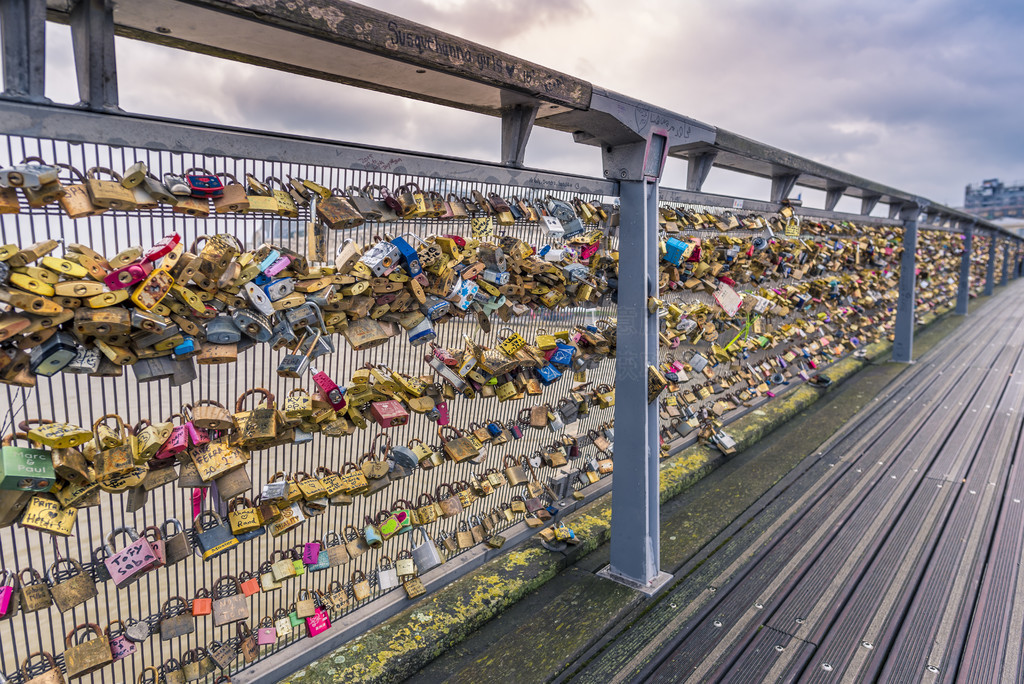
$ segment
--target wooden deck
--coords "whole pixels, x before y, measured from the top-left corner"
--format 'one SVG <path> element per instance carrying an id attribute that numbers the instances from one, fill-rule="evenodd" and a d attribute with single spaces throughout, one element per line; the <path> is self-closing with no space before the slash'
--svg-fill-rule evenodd
<path id="1" fill-rule="evenodd" d="M 1016 283 L 918 361 L 795 472 L 754 506 L 760 511 L 652 608 L 572 677 L 572 681 L 739 682 L 810 681 L 819 682 L 1024 682 L 1024 581 L 1020 566 L 1024 534 L 1024 475 L 1021 422 L 1024 411 L 1024 287 Z"/>

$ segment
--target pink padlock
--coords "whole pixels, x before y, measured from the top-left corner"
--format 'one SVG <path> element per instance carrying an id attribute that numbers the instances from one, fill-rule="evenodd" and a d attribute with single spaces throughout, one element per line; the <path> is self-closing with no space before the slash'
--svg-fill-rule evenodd
<path id="1" fill-rule="evenodd" d="M 104 563 L 115 585 L 120 588 L 138 580 L 142 575 L 155 567 L 156 557 L 147 539 L 139 537 L 138 533 L 131 527 L 120 527 L 111 532 L 104 547 L 108 557 L 104 559 Z M 127 535 L 132 541 L 127 547 L 115 553 L 112 548 L 114 537 L 121 534 Z"/>
<path id="2" fill-rule="evenodd" d="M 326 373 L 310 366 L 314 373 L 313 378 L 314 383 L 319 387 L 323 396 L 336 412 L 346 406 L 346 402 L 343 391 L 339 387 Z"/>
<path id="3" fill-rule="evenodd" d="M 435 407 L 438 412 L 438 416 L 437 424 L 441 426 L 449 425 L 449 410 L 447 401 L 436 402 Z"/>
<path id="4" fill-rule="evenodd" d="M 310 542 L 304 544 L 304 549 L 302 559 L 304 564 L 308 566 L 316 565 L 318 563 L 320 550 L 321 546 L 319 542 Z"/>
<path id="5" fill-rule="evenodd" d="M 0 615 L 5 615 L 9 609 L 14 590 L 15 584 L 17 580 L 17 576 L 13 571 L 3 570 L 4 581 L 0 587 Z"/>
<path id="6" fill-rule="evenodd" d="M 192 420 L 191 406 L 183 406 L 182 411 L 187 420 L 185 427 L 189 441 L 192 446 L 201 446 L 210 442 L 210 437 L 207 430 L 197 427 Z"/>
<path id="7" fill-rule="evenodd" d="M 589 260 L 600 248 L 600 241 L 595 241 L 595 242 L 582 248 L 580 255 L 580 260 L 585 261 Z"/>
<path id="8" fill-rule="evenodd" d="M 166 563 L 166 558 L 165 545 L 160 528 L 156 526 L 149 526 L 143 529 L 142 535 L 150 544 L 156 559 L 153 566 L 155 568 L 163 567 Z"/>
<path id="9" fill-rule="evenodd" d="M 267 617 L 262 620 L 257 630 L 257 642 L 259 646 L 272 645 L 276 643 L 277 639 L 277 632 L 276 627 L 273 626 L 271 618 Z M 270 622 L 271 626 L 267 627 L 263 626 L 266 622 Z"/>
<path id="10" fill-rule="evenodd" d="M 310 637 L 316 636 L 325 631 L 331 627 L 330 615 L 320 607 L 317 607 L 313 616 L 306 618 L 307 629 Z"/>
<path id="11" fill-rule="evenodd" d="M 187 429 L 185 425 L 186 421 L 185 417 L 179 413 L 171 415 L 172 419 L 176 417 L 181 421 L 181 424 L 176 426 L 172 429 L 171 434 L 157 452 L 154 458 L 161 460 L 174 457 L 178 454 L 186 450 L 189 446 Z"/>
<path id="12" fill-rule="evenodd" d="M 104 632 L 108 638 L 111 653 L 114 661 L 118 661 L 127 657 L 135 653 L 137 649 L 136 645 L 128 639 L 125 633 L 125 626 L 121 620 L 112 620 Z"/>
<path id="13" fill-rule="evenodd" d="M 140 282 L 146 278 L 153 269 L 153 264 L 149 262 L 134 262 L 112 271 L 104 277 L 104 282 L 111 291 L 127 288 Z"/>

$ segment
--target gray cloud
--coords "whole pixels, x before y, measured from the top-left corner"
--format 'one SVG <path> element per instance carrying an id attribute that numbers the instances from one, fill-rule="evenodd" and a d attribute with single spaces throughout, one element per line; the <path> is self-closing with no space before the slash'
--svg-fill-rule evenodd
<path id="1" fill-rule="evenodd" d="M 1024 61 L 1018 58 L 1024 3 L 1003 1 L 970 4 L 964 0 L 859 1 L 817 0 L 770 1 L 722 0 L 711 5 L 659 1 L 624 3 L 613 0 L 395 0 L 368 2 L 390 12 L 477 41 L 865 177 L 952 204 L 961 203 L 964 184 L 986 177 L 1024 178 L 1024 141 L 1018 109 L 1024 98 Z M 496 119 L 120 39 L 118 43 L 122 104 L 128 110 L 462 156 L 497 160 L 500 128 Z M 539 129 L 532 137 L 526 160 L 532 166 L 597 175 L 601 171 L 598 150 L 573 144 L 569 136 Z M 51 95 L 62 101 L 76 100 L 67 28 L 51 28 L 49 77 Z M 766 183 L 713 172 L 708 186 L 720 192 L 765 192 Z M 684 164 L 669 166 L 667 182 L 680 186 L 686 177 Z M 172 67 L 183 78 L 153 78 L 153 72 Z"/>

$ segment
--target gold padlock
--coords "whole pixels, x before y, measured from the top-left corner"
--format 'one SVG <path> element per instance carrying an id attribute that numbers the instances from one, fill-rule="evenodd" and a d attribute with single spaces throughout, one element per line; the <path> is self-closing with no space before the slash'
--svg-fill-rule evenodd
<path id="1" fill-rule="evenodd" d="M 122 177 L 110 169 L 103 167 L 91 167 L 86 174 L 86 186 L 91 200 L 94 205 L 116 210 L 131 210 L 137 208 L 133 191 L 121 184 Z M 116 181 L 109 181 L 97 179 L 96 174 L 104 173 L 113 177 Z"/>
<path id="2" fill-rule="evenodd" d="M 290 218 L 297 218 L 299 214 L 298 209 L 293 199 L 287 190 L 287 186 L 277 177 L 270 176 L 265 179 L 265 184 L 271 189 L 272 195 L 277 204 L 277 213 L 282 216 Z M 276 182 L 280 189 L 272 188 L 272 182 Z"/>

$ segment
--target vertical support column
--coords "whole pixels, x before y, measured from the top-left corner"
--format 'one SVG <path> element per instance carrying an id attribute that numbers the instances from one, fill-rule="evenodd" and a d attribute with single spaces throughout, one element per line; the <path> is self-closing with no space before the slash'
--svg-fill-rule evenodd
<path id="1" fill-rule="evenodd" d="M 921 208 L 917 203 L 912 203 L 900 212 L 904 223 L 903 250 L 901 259 L 897 311 L 894 334 L 893 361 L 901 363 L 911 363 L 913 359 L 913 341 L 915 322 L 916 271 L 916 252 L 918 232 L 918 220 Z"/>
<path id="2" fill-rule="evenodd" d="M 965 232 L 964 243 L 964 251 L 961 260 L 956 307 L 955 311 L 956 315 L 967 315 L 968 311 L 969 295 L 970 266 L 973 247 L 973 240 L 974 222 L 968 224 Z"/>
<path id="3" fill-rule="evenodd" d="M 50 102 L 45 96 L 45 36 L 46 0 L 3 0 L 0 4 L 0 37 L 3 47 L 2 53 L 4 86 L 3 96 L 9 98 L 44 103 Z"/>
<path id="4" fill-rule="evenodd" d="M 1002 273 L 1000 285 L 1004 286 L 1008 284 L 1009 264 L 1011 258 L 1010 251 L 1011 246 L 1009 240 L 1004 240 L 1003 245 L 1003 258 Z"/>
<path id="5" fill-rule="evenodd" d="M 990 296 L 994 294 L 995 278 L 996 239 L 996 233 L 990 231 L 988 235 L 989 243 L 989 248 L 985 287 L 984 292 L 984 296 Z"/>
<path id="6" fill-rule="evenodd" d="M 114 38 L 113 0 L 79 0 L 70 13 L 70 21 L 80 100 L 80 106 L 95 110 L 119 110 L 118 90 Z"/>
<path id="7" fill-rule="evenodd" d="M 616 361 L 616 457 L 620 466 L 613 481 L 610 565 L 602 575 L 642 590 L 652 588 L 660 576 L 660 545 L 659 456 L 657 404 L 648 402 L 648 366 L 658 362 L 658 317 L 649 313 L 648 298 L 656 293 L 658 278 L 657 226 L 658 182 L 648 180 L 621 180 L 620 185 L 621 200 L 619 241 L 618 350 Z"/>

